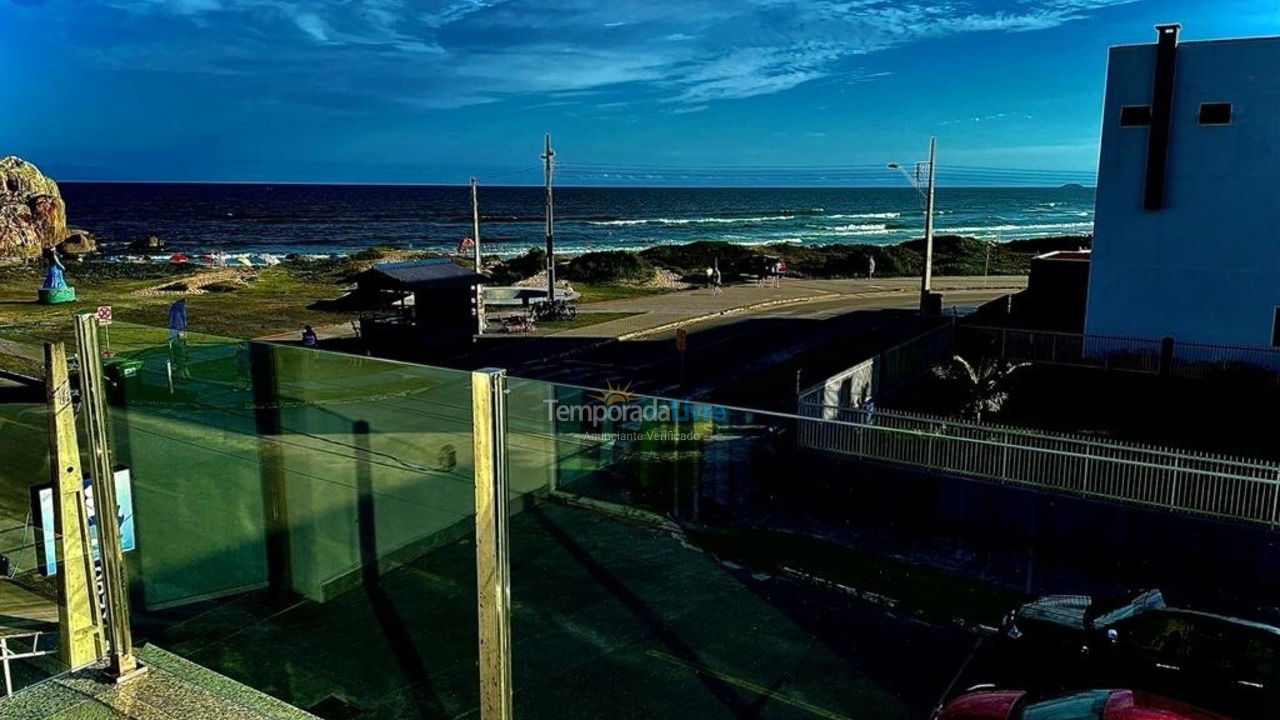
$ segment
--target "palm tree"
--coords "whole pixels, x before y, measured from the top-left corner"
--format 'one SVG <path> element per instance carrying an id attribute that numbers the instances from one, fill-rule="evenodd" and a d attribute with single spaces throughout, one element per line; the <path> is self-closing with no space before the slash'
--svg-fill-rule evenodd
<path id="1" fill-rule="evenodd" d="M 962 399 L 961 414 L 968 419 L 980 422 L 984 414 L 999 412 L 1008 398 L 1008 383 L 1013 374 L 1021 368 L 1031 364 L 1026 362 L 1014 363 L 998 359 L 982 359 L 976 366 L 958 355 L 953 355 L 949 362 L 937 366 L 932 370 L 935 376 L 956 386 Z"/>

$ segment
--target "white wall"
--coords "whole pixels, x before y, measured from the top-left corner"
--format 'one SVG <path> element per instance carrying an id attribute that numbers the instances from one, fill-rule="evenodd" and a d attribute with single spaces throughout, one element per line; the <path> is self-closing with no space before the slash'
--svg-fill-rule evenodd
<path id="1" fill-rule="evenodd" d="M 1166 187 L 1166 207 L 1153 212 L 1143 208 L 1148 128 L 1119 127 L 1121 106 L 1151 104 L 1156 45 L 1116 47 L 1110 51 L 1099 171 L 1094 242 L 1086 323 L 1087 333 L 1173 337 L 1185 341 L 1270 345 L 1274 307 L 1280 304 L 1280 241 L 1274 235 L 1280 215 L 1280 38 L 1182 43 L 1178 50 Z M 1232 102 L 1232 124 L 1224 126 L 1199 126 L 1198 107 L 1203 102 Z"/>

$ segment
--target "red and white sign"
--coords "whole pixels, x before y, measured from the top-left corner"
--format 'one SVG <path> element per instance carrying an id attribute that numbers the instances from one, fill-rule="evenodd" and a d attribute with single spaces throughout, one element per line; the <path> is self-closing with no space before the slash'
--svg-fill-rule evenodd
<path id="1" fill-rule="evenodd" d="M 103 306 L 99 306 L 96 311 L 96 316 L 101 324 L 106 324 L 112 322 L 112 310 L 111 306 L 105 305 Z"/>

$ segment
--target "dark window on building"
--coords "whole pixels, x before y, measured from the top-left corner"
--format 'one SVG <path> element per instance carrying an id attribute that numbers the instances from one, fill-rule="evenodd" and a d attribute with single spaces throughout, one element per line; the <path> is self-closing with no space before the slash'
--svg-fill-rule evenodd
<path id="1" fill-rule="evenodd" d="M 1276 347 L 1280 347 L 1280 305 L 1274 309 L 1273 322 L 1272 346 Z"/>
<path id="2" fill-rule="evenodd" d="M 1204 103 L 1200 105 L 1199 114 L 1199 123 L 1202 125 L 1225 125 L 1231 123 L 1232 111 L 1232 105 L 1229 103 Z"/>
<path id="3" fill-rule="evenodd" d="M 1135 105 L 1131 106 L 1122 106 L 1120 117 L 1120 125 L 1123 127 L 1132 127 L 1149 126 L 1151 122 L 1151 107 L 1148 105 Z"/>

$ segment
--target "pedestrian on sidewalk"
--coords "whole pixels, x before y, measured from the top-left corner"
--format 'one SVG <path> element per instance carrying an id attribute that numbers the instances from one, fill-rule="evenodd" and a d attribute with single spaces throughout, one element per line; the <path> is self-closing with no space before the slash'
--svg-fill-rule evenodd
<path id="1" fill-rule="evenodd" d="M 722 276 L 717 263 L 713 271 L 712 280 L 712 289 L 713 295 L 721 295 L 723 291 L 722 288 Z"/>

